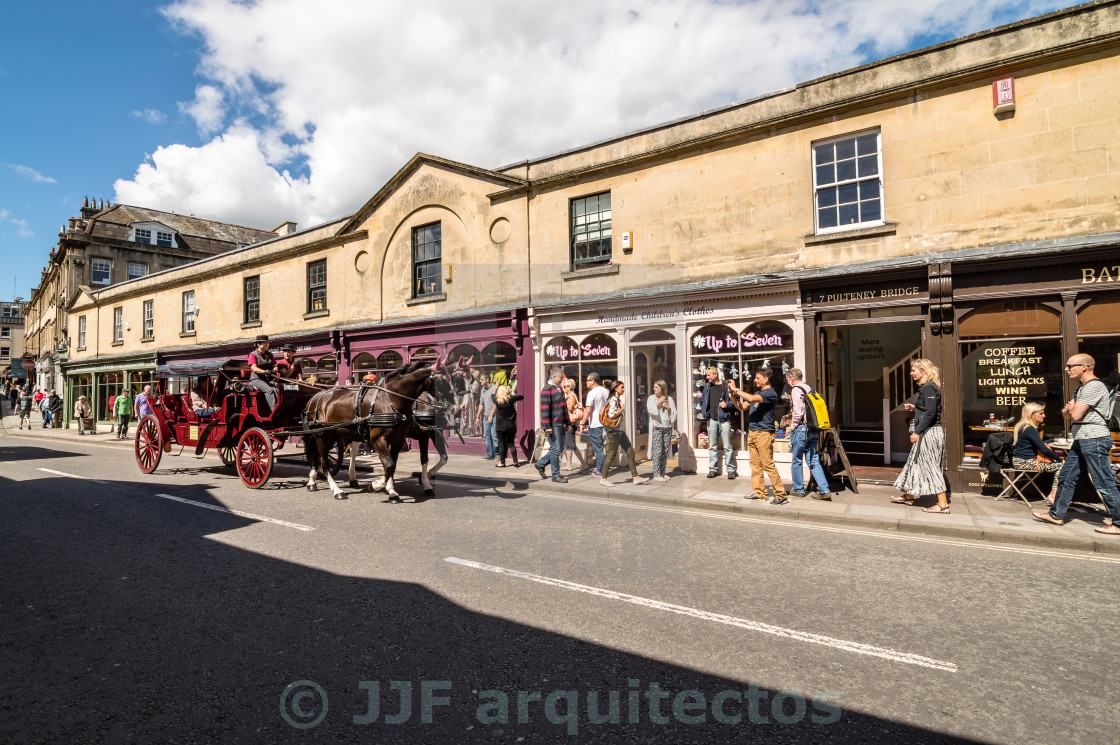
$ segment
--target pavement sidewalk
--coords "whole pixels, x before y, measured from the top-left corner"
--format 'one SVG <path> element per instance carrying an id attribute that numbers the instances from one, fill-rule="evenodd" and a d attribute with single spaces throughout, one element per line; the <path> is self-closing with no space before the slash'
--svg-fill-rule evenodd
<path id="1" fill-rule="evenodd" d="M 708 480 L 706 473 L 690 474 L 671 472 L 671 482 L 633 485 L 624 469 L 612 471 L 613 488 L 602 487 L 594 477 L 564 471 L 570 482 L 563 484 L 540 478 L 532 465 L 495 469 L 495 461 L 472 455 L 453 455 L 434 480 L 438 492 L 440 482 L 458 482 L 516 490 L 533 489 L 541 492 L 646 503 L 679 508 L 718 511 L 766 519 L 803 520 L 843 527 L 868 528 L 945 537 L 1120 555 L 1120 538 L 1094 533 L 1094 528 L 1106 523 L 1107 513 L 1090 505 L 1074 505 L 1061 528 L 1036 521 L 1022 500 L 999 500 L 973 493 L 952 494 L 951 515 L 923 514 L 921 507 L 935 505 L 934 497 L 926 497 L 913 508 L 888 502 L 896 492 L 891 486 L 862 485 L 858 494 L 845 489 L 834 493 L 831 502 L 791 497 L 788 505 L 778 506 L 744 498 L 751 490 L 749 471 L 732 481 L 723 476 Z M 18 420 L 5 402 L 1 434 L 12 437 L 105 444 L 131 450 L 133 440 L 116 440 L 108 424 L 99 426 L 97 435 L 79 436 L 76 429 L 43 429 L 36 414 L 31 430 L 18 431 Z M 418 475 L 419 457 L 415 451 L 401 454 L 400 472 Z M 1046 505 L 1040 500 L 1031 504 L 1033 509 L 1040 512 Z M 649 462 L 639 466 L 641 474 L 649 475 Z"/>

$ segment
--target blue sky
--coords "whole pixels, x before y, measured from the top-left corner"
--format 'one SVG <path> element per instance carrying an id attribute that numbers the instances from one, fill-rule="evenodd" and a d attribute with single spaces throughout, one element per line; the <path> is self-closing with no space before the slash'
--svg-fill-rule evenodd
<path id="1" fill-rule="evenodd" d="M 292 218 L 304 227 L 354 211 L 418 150 L 491 168 L 585 143 L 973 32 L 1074 4 L 1049 0 L 909 0 L 902 15 L 896 0 L 745 0 L 650 0 L 629 4 L 576 0 L 553 4 L 505 0 L 476 4 L 445 0 L 392 3 L 361 0 L 181 0 L 165 4 L 125 0 L 6 3 L 0 38 L 0 200 L 0 298 L 30 295 L 62 223 L 77 212 L 84 196 L 183 212 L 267 229 Z"/>

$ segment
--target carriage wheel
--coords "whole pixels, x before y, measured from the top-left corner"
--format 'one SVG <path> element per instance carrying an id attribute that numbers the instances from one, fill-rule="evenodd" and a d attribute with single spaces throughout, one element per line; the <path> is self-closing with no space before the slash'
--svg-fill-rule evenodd
<path id="1" fill-rule="evenodd" d="M 222 446 L 218 448 L 218 454 L 224 466 L 234 466 L 237 461 L 237 450 L 236 446 L 229 445 L 231 446 Z"/>
<path id="2" fill-rule="evenodd" d="M 339 441 L 335 447 L 330 450 L 327 454 L 327 460 L 329 471 L 332 477 L 337 476 L 345 460 L 343 444 Z M 359 443 L 353 443 L 350 447 L 357 447 Z"/>
<path id="3" fill-rule="evenodd" d="M 256 489 L 263 486 L 269 478 L 273 462 L 273 454 L 269 439 L 263 430 L 256 428 L 251 428 L 243 434 L 238 444 L 236 453 L 238 474 L 247 487 Z"/>
<path id="4" fill-rule="evenodd" d="M 134 449 L 138 466 L 142 472 L 147 474 L 153 472 L 161 460 L 163 449 L 163 444 L 159 424 L 153 416 L 145 416 L 137 426 Z"/>

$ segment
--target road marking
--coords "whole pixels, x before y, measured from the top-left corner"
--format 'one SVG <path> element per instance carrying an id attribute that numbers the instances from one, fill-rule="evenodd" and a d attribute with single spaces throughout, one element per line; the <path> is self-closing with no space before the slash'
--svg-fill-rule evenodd
<path id="1" fill-rule="evenodd" d="M 221 506 L 204 503 L 168 494 L 155 494 L 154 496 L 194 506 L 234 515 L 262 522 L 266 522 L 307 532 L 316 529 L 313 527 L 232 509 Z M 97 483 L 105 484 L 109 482 L 99 480 L 88 477 L 40 467 L 38 470 L 49 473 L 75 479 L 87 480 Z"/>
<path id="2" fill-rule="evenodd" d="M 37 470 L 44 472 L 71 478 L 91 481 L 95 483 L 106 484 L 110 482 L 85 476 L 68 473 L 46 468 L 40 467 Z"/>
<path id="3" fill-rule="evenodd" d="M 1120 556 L 1107 556 L 1067 551 L 1028 548 L 974 541 L 937 538 L 913 534 L 894 533 L 884 530 L 846 528 L 768 518 L 721 514 L 695 508 L 683 507 L 666 507 L 629 502 L 624 500 L 609 500 L 553 494 L 531 490 L 534 495 L 551 499 L 582 502 L 606 506 L 615 506 L 707 518 L 747 522 L 853 535 L 869 536 L 892 540 L 918 542 L 1023 554 L 1116 564 L 1120 564 Z"/>
<path id="4" fill-rule="evenodd" d="M 272 518 L 255 514 L 227 508 L 220 506 L 203 503 L 168 494 L 155 494 L 154 496 L 216 511 L 235 515 L 259 521 L 267 522 L 304 531 L 311 531 L 315 529 L 313 527 Z"/>
<path id="5" fill-rule="evenodd" d="M 444 561 L 455 564 L 585 593 L 691 617 L 791 639 L 830 647 L 844 651 L 887 659 L 896 662 L 956 673 L 958 669 L 956 664 L 884 648 L 781 627 L 731 616 L 701 610 L 553 578 L 537 575 L 447 556 Z"/>

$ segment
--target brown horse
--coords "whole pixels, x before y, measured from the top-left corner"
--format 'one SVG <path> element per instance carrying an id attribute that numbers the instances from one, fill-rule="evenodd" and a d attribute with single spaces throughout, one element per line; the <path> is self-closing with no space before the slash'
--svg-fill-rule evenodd
<path id="1" fill-rule="evenodd" d="M 454 397 L 440 359 L 430 368 L 420 361 L 394 371 L 365 392 L 359 411 L 355 411 L 358 391 L 341 388 L 324 390 L 314 396 L 304 410 L 305 428 L 314 431 L 305 438 L 308 459 L 312 466 L 307 487 L 309 491 L 316 491 L 316 475 L 325 475 L 336 499 L 346 499 L 330 473 L 327 456 L 338 443 L 352 443 L 364 440 L 364 427 L 368 425 L 368 441 L 371 451 L 378 454 L 385 472 L 382 484 L 370 484 L 371 492 L 384 487 L 389 495 L 391 504 L 400 502 L 393 480 L 398 456 L 413 421 L 413 408 L 417 398 L 423 393 L 431 393 L 440 406 L 454 406 Z M 358 420 L 367 420 L 364 426 Z"/>

